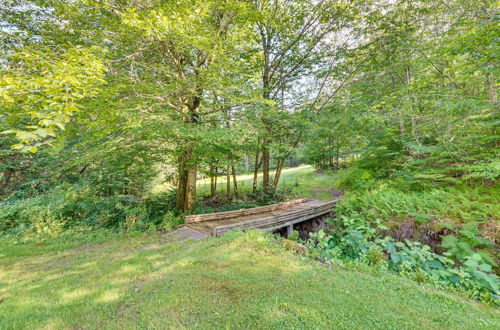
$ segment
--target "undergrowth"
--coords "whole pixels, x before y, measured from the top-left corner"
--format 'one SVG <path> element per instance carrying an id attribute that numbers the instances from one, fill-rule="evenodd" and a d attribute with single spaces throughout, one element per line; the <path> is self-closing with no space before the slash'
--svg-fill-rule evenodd
<path id="1" fill-rule="evenodd" d="M 497 186 L 479 186 L 437 187 L 413 190 L 407 185 L 402 185 L 396 180 L 381 180 L 375 181 L 369 173 L 357 168 L 350 168 L 339 174 L 339 182 L 354 186 L 351 192 L 347 194 L 335 209 L 330 230 L 311 235 L 308 245 L 310 257 L 324 261 L 347 264 L 363 264 L 393 272 L 420 281 L 430 282 L 439 286 L 465 292 L 471 297 L 493 304 L 500 304 L 498 246 L 500 235 L 497 224 L 500 218 L 500 192 Z"/>

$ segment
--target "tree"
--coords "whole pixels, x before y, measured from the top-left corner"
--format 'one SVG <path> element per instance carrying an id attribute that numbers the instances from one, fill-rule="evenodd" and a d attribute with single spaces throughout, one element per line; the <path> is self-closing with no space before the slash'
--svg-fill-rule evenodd
<path id="1" fill-rule="evenodd" d="M 315 67 L 320 66 L 322 61 L 336 52 L 337 48 L 326 42 L 329 38 L 334 38 L 333 33 L 344 29 L 351 16 L 352 7 L 343 4 L 339 4 L 326 1 L 319 1 L 313 2 L 300 0 L 296 1 L 259 0 L 254 2 L 259 14 L 259 18 L 257 22 L 258 40 L 262 54 L 261 66 L 262 70 L 261 79 L 262 96 L 265 101 L 260 118 L 262 122 L 263 131 L 262 144 L 263 189 L 266 194 L 271 186 L 270 179 L 270 147 L 273 142 L 271 133 L 274 123 L 274 116 L 281 111 L 290 111 L 290 102 L 284 98 L 291 97 L 287 91 L 291 90 L 293 84 L 299 84 L 301 80 L 310 75 Z M 299 141 L 291 143 L 295 146 Z M 279 177 L 279 169 L 275 177 Z"/>
<path id="2" fill-rule="evenodd" d="M 59 54 L 47 49 L 33 49 L 25 48 L 13 54 L 8 58 L 6 67 L 0 71 L 0 107 L 4 116 L 16 128 L 4 131 L 3 134 L 15 134 L 19 143 L 15 144 L 12 148 L 25 152 L 36 152 L 41 145 L 50 141 L 49 137 L 56 137 L 58 129 L 64 129 L 66 125 L 81 108 L 81 101 L 98 94 L 104 81 L 105 68 L 98 48 L 72 47 Z"/>

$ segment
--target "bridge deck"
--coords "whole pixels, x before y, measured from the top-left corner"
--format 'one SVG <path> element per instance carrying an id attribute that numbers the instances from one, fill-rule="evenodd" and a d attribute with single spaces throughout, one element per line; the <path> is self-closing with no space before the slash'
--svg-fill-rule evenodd
<path id="1" fill-rule="evenodd" d="M 253 228 L 257 228 L 261 230 L 272 230 L 289 226 L 330 212 L 333 208 L 337 200 L 328 201 L 328 202 L 312 199 L 303 199 L 289 202 L 271 205 L 263 207 L 242 210 L 190 216 L 186 217 L 186 226 L 202 234 L 214 236 L 219 236 L 230 230 L 238 228 L 242 229 Z"/>

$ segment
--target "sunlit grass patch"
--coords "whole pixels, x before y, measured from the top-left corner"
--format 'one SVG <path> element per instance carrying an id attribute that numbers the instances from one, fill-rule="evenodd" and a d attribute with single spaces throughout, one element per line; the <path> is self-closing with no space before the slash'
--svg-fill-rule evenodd
<path id="1" fill-rule="evenodd" d="M 180 243 L 165 241 L 159 236 L 129 238 L 91 246 L 50 248 L 42 255 L 24 245 L 19 256 L 15 254 L 15 246 L 8 246 L 9 256 L 0 260 L 0 328 L 119 328 L 183 327 L 206 328 L 242 327 L 247 328 L 386 328 L 391 327 L 424 328 L 495 328 L 498 324 L 498 311 L 488 307 L 386 274 L 371 275 L 322 266 L 312 261 L 304 260 L 279 246 L 270 234 L 252 231 L 244 233 L 233 232 L 219 238 L 196 243 Z"/>
<path id="2" fill-rule="evenodd" d="M 315 168 L 309 165 L 302 165 L 297 167 L 284 169 L 281 174 L 278 189 L 290 189 L 296 197 L 312 197 L 324 199 L 330 199 L 332 196 L 331 190 L 336 188 L 336 176 L 328 172 L 317 171 Z M 244 174 L 236 176 L 239 192 L 248 193 L 252 191 L 253 174 Z M 210 194 L 210 179 L 203 179 L 197 181 L 197 194 L 201 196 Z M 218 193 L 225 193 L 226 185 L 226 176 L 218 177 L 217 190 Z M 262 173 L 258 174 L 258 188 L 262 183 Z"/>

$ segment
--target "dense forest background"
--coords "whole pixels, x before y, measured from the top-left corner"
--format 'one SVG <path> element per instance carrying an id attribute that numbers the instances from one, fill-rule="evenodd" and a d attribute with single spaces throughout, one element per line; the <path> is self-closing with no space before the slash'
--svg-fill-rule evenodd
<path id="1" fill-rule="evenodd" d="M 37 239 L 104 228 L 124 230 L 170 227 L 181 222 L 180 213 L 206 211 L 208 206 L 255 206 L 294 197 L 292 192 L 279 185 L 283 169 L 301 164 L 314 165 L 320 175 L 335 175 L 335 188 L 347 191 L 346 202 L 338 208 L 338 226 L 363 233 L 367 239 L 386 235 L 428 243 L 435 252 L 447 251 L 459 266 L 469 261 L 489 293 L 498 292 L 498 279 L 491 276 L 498 268 L 500 137 L 498 130 L 500 119 L 497 91 L 500 24 L 496 1 L 445 0 L 441 1 L 373 0 L 368 1 L 188 0 L 155 0 L 5 1 L 0 3 L 0 235 L 13 240 Z M 251 184 L 237 186 L 239 174 L 249 174 Z M 196 192 L 200 179 L 209 182 L 210 189 Z"/>

